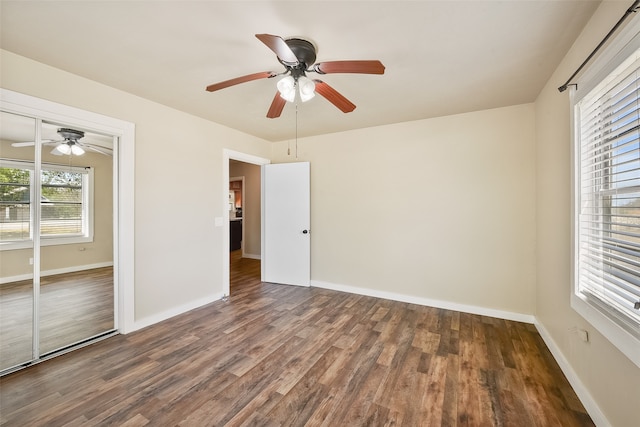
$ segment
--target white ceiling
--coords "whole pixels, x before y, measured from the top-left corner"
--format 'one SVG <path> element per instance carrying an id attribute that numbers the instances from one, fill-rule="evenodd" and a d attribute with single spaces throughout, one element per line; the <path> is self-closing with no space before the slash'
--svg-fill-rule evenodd
<path id="1" fill-rule="evenodd" d="M 357 109 L 346 115 L 320 96 L 297 106 L 298 136 L 301 137 L 532 102 L 601 1 L 582 0 L 430 1 L 0 1 L 1 47 L 12 52 L 271 141 L 294 139 L 296 130 L 296 105 L 287 103 L 280 119 L 265 118 L 275 92 L 276 79 L 257 80 L 211 93 L 205 91 L 206 85 L 255 72 L 284 70 L 273 53 L 254 36 L 257 32 L 311 39 L 318 46 L 318 61 L 357 59 L 379 59 L 386 67 L 385 75 L 331 74 L 321 78 L 357 105 Z"/>

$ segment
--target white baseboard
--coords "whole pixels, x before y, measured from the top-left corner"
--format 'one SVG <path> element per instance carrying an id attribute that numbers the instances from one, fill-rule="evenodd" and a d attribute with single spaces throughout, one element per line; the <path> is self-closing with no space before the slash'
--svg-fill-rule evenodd
<path id="1" fill-rule="evenodd" d="M 98 268 L 109 267 L 113 266 L 113 261 L 97 263 L 85 265 L 74 266 L 56 269 L 46 270 L 41 271 L 40 274 L 41 277 L 50 276 L 60 274 L 70 273 L 92 269 Z M 0 284 L 10 283 L 13 282 L 33 279 L 33 273 L 26 274 L 6 277 L 0 278 Z"/>
<path id="2" fill-rule="evenodd" d="M 252 259 L 261 260 L 261 255 L 259 254 L 257 254 L 243 253 L 243 258 L 247 258 Z"/>
<path id="3" fill-rule="evenodd" d="M 176 316 L 198 308 L 211 303 L 222 299 L 224 295 L 220 292 L 219 294 L 215 294 L 178 306 L 157 314 L 141 319 L 135 321 L 131 330 L 126 332 L 129 333 L 144 328 Z"/>
<path id="4" fill-rule="evenodd" d="M 610 427 L 611 423 L 607 419 L 599 407 L 577 375 L 545 327 L 536 319 L 535 326 L 539 333 L 574 390 L 579 399 L 597 427 Z"/>
<path id="5" fill-rule="evenodd" d="M 362 295 L 403 302 L 469 313 L 532 324 L 535 322 L 535 317 L 531 315 L 487 308 L 444 301 L 418 297 L 395 293 L 362 288 L 319 281 L 311 281 L 311 286 L 321 288 L 345 292 Z"/>

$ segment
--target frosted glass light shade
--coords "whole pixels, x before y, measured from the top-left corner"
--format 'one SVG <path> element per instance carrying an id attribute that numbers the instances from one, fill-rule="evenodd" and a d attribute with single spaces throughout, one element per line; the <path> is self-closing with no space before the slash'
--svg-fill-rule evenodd
<path id="1" fill-rule="evenodd" d="M 295 79 L 291 76 L 287 76 L 280 80 L 277 84 L 277 88 L 279 92 L 281 97 L 287 101 L 292 102 L 295 100 Z"/>
<path id="2" fill-rule="evenodd" d="M 80 146 L 73 144 L 75 145 L 71 145 L 71 151 L 73 155 L 79 156 L 84 154 L 86 152 Z"/>
<path id="3" fill-rule="evenodd" d="M 58 151 L 58 152 L 62 154 L 67 155 L 71 153 L 71 148 L 68 144 L 64 143 L 59 145 L 54 149 Z"/>
<path id="4" fill-rule="evenodd" d="M 304 76 L 298 77 L 298 83 L 301 101 L 305 102 L 311 99 L 315 96 L 315 83 L 310 79 Z"/>
<path id="5" fill-rule="evenodd" d="M 78 156 L 85 154 L 85 150 L 76 144 L 64 143 L 56 146 L 52 152 L 54 155 L 56 151 L 58 154 L 68 155 L 72 154 Z"/>

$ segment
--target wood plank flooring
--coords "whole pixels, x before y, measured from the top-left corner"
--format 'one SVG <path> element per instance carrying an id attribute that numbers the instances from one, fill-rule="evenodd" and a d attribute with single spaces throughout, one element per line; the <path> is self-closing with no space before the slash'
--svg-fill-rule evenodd
<path id="1" fill-rule="evenodd" d="M 15 426 L 329 426 L 592 426 L 593 424 L 533 325 L 320 289 L 260 283 L 258 262 L 233 255 L 231 296 L 228 302 L 219 301 L 125 336 L 117 336 L 7 376 L 0 379 L 0 425 Z"/>
<path id="2" fill-rule="evenodd" d="M 114 291 L 112 267 L 99 268 L 42 277 L 40 291 L 40 353 L 46 353 L 113 329 L 114 325 Z M 33 286 L 31 280 L 0 284 L 0 370 L 9 368 L 31 359 L 32 347 Z"/>

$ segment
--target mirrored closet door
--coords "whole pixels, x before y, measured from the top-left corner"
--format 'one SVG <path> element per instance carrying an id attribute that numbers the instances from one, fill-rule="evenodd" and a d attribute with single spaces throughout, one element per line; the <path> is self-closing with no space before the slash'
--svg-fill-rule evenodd
<path id="1" fill-rule="evenodd" d="M 32 219 L 35 215 L 33 208 L 32 182 L 33 176 L 29 168 L 33 166 L 35 161 L 35 146 L 13 147 L 12 143 L 19 141 L 35 141 L 36 119 L 1 112 L 0 117 L 0 222 L 0 283 L 0 371 L 32 361 L 34 354 L 34 262 L 35 258 Z M 11 248 L 5 246 L 5 242 L 11 242 Z"/>
<path id="2" fill-rule="evenodd" d="M 1 313 L 0 336 L 0 371 L 6 371 L 68 349 L 115 330 L 113 200 L 114 138 L 62 123 L 58 123 L 2 112 L 0 158 L 0 205 L 0 255 L 2 262 L 0 273 L 0 309 Z"/>

